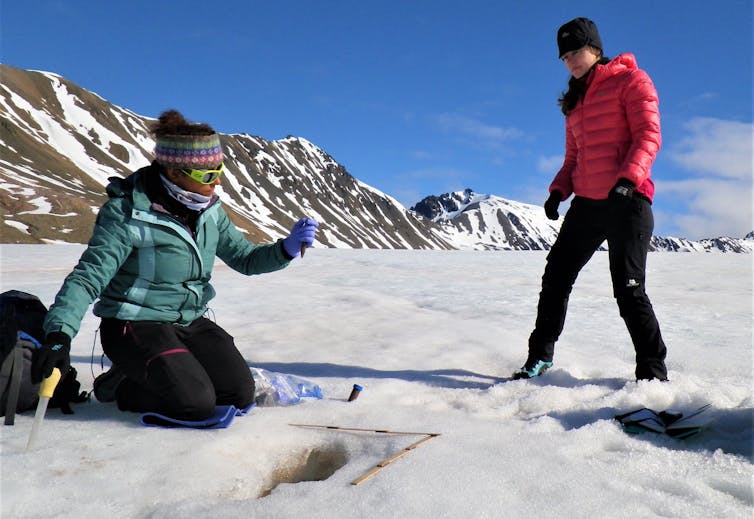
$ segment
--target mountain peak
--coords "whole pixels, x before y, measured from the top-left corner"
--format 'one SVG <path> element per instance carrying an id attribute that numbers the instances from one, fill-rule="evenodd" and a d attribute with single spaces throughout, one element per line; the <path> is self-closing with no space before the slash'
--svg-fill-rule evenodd
<path id="1" fill-rule="evenodd" d="M 152 161 L 155 142 L 148 129 L 151 119 L 116 106 L 55 74 L 33 72 L 0 64 L 3 86 L 0 114 L 5 124 L 0 147 L 4 162 L 0 169 L 0 197 L 2 240 L 7 243 L 87 242 L 98 208 L 107 201 L 104 187 L 110 177 L 124 177 Z M 453 248 L 432 227 L 383 193 L 359 181 L 324 151 L 304 138 L 291 136 L 273 141 L 243 133 L 221 134 L 226 170 L 218 194 L 232 221 L 254 242 L 269 242 L 285 236 L 294 222 L 304 215 L 320 220 L 318 245 L 327 247 L 441 249 Z"/>
<path id="2" fill-rule="evenodd" d="M 439 221 L 450 220 L 457 216 L 473 204 L 488 199 L 491 195 L 481 195 L 477 194 L 470 188 L 463 189 L 465 190 L 446 193 L 438 196 L 432 195 L 426 197 L 409 209 L 432 221 Z"/>
<path id="3" fill-rule="evenodd" d="M 317 245 L 342 248 L 508 250 L 549 250 L 563 221 L 548 221 L 541 207 L 509 200 L 495 195 L 477 193 L 471 188 L 427 197 L 408 210 L 394 198 L 358 180 L 325 151 L 304 138 L 291 135 L 274 141 L 243 133 L 220 135 L 225 154 L 226 172 L 218 194 L 232 221 L 254 242 L 264 243 L 283 237 L 298 218 L 305 215 L 320 221 Z M 4 125 L 0 148 L 4 161 L 0 169 L 0 227 L 3 243 L 87 242 L 99 207 L 107 201 L 104 187 L 111 176 L 124 177 L 152 161 L 155 143 L 148 126 L 154 119 L 114 105 L 99 96 L 52 72 L 34 72 L 0 64 L 3 85 L 0 112 Z M 695 242 L 673 238 L 653 238 L 654 250 L 751 252 L 754 244 L 754 231 L 744 240 L 725 238 Z"/>
<path id="4" fill-rule="evenodd" d="M 548 250 L 553 242 L 559 229 L 559 222 L 553 222 L 546 219 L 540 207 L 516 202 L 494 195 L 476 193 L 470 187 L 463 190 L 443 194 L 438 196 L 430 195 L 411 208 L 411 210 L 439 225 L 446 239 L 461 249 L 490 250 Z"/>

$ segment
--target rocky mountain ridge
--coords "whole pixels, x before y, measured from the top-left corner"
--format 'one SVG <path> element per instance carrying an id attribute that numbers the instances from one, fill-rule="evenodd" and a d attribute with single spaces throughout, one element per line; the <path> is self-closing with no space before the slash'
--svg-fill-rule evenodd
<path id="1" fill-rule="evenodd" d="M 154 142 L 148 130 L 151 119 L 117 106 L 55 74 L 31 71 L 0 65 L 2 88 L 0 95 L 1 136 L 0 141 L 0 210 L 2 214 L 1 242 L 8 243 L 87 242 L 97 210 L 106 201 L 105 188 L 110 176 L 125 176 L 151 162 Z M 288 229 L 300 216 L 308 215 L 321 221 L 317 245 L 326 247 L 444 249 L 454 248 L 431 223 L 412 214 L 391 197 L 359 181 L 322 150 L 305 139 L 292 137 L 271 141 L 246 134 L 220 135 L 226 157 L 226 171 L 219 194 L 233 222 L 254 241 L 265 242 L 287 235 Z"/>
<path id="2" fill-rule="evenodd" d="M 273 141 L 246 134 L 220 135 L 226 157 L 226 171 L 219 194 L 233 222 L 254 241 L 265 242 L 285 236 L 293 223 L 304 214 L 321 221 L 317 246 L 344 248 L 514 250 L 548 250 L 561 224 L 546 219 L 541 207 L 512 201 L 493 195 L 479 195 L 470 190 L 425 198 L 410 210 L 386 194 L 358 180 L 326 152 L 304 138 L 290 137 Z M 106 201 L 105 188 L 110 176 L 125 176 L 150 163 L 155 142 L 148 131 L 152 119 L 118 106 L 54 73 L 23 70 L 0 63 L 0 243 L 24 243 L 87 242 L 98 208 Z M 674 238 L 653 238 L 655 250 L 752 252 L 753 235 L 744 239 L 722 238 L 697 242 Z"/>
<path id="3" fill-rule="evenodd" d="M 450 241 L 461 247 L 482 250 L 496 250 L 500 249 L 531 250 L 549 249 L 557 236 L 562 220 L 553 221 L 546 218 L 541 206 L 515 202 L 493 195 L 478 194 L 468 188 L 462 191 L 428 196 L 410 209 L 439 225 L 448 236 Z M 683 238 L 653 236 L 650 245 L 650 251 L 681 252 L 705 252 L 750 253 L 754 250 L 754 231 L 743 238 L 724 237 L 694 241 Z"/>

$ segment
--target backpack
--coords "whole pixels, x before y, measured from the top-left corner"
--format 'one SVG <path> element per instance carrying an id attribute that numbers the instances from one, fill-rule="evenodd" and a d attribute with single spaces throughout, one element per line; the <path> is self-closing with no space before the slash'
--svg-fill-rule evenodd
<path id="1" fill-rule="evenodd" d="M 13 425 L 16 413 L 33 409 L 37 406 L 39 384 L 31 384 L 31 368 L 34 352 L 40 347 L 44 337 L 43 322 L 48 310 L 37 297 L 21 291 L 12 290 L 0 294 L 0 394 L 0 416 L 5 416 L 5 425 Z M 48 407 L 60 407 L 65 414 L 71 414 L 70 402 L 83 402 L 89 398 L 86 392 L 79 393 L 80 384 L 76 379 L 77 372 L 72 366 L 58 384 Z"/>

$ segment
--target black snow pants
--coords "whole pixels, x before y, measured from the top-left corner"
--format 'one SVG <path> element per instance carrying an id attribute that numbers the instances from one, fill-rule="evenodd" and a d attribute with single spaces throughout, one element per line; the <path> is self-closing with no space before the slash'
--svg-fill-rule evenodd
<path id="1" fill-rule="evenodd" d="M 650 202 L 636 194 L 625 207 L 617 208 L 606 200 L 597 201 L 576 196 L 565 216 L 557 239 L 548 255 L 538 304 L 535 328 L 529 339 L 529 360 L 553 361 L 554 345 L 563 330 L 570 293 L 580 271 L 605 239 L 608 244 L 610 269 L 614 295 L 621 315 L 629 331 L 636 353 L 636 378 L 667 380 L 665 361 L 666 349 L 654 311 L 645 290 L 645 274 L 648 249 L 654 225 Z"/>
<path id="2" fill-rule="evenodd" d="M 211 320 L 202 317 L 187 326 L 151 321 L 125 321 L 107 318 L 101 321 L 101 339 L 104 352 L 113 363 L 126 371 L 126 378 L 117 386 L 116 397 L 119 408 L 124 411 L 155 412 L 180 420 L 202 420 L 211 416 L 216 405 L 234 405 L 239 408 L 245 408 L 253 401 L 254 381 L 247 363 L 236 347 L 231 336 Z"/>

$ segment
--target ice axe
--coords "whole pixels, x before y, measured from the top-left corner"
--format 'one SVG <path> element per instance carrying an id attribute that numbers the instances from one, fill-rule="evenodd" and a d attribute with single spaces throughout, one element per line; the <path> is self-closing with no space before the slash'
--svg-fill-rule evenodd
<path id="1" fill-rule="evenodd" d="M 39 393 L 39 399 L 32 427 L 27 444 L 26 448 L 27 452 L 35 442 L 41 424 L 45 415 L 48 404 L 61 377 L 61 373 L 58 368 L 54 368 L 51 374 L 41 382 Z"/>

